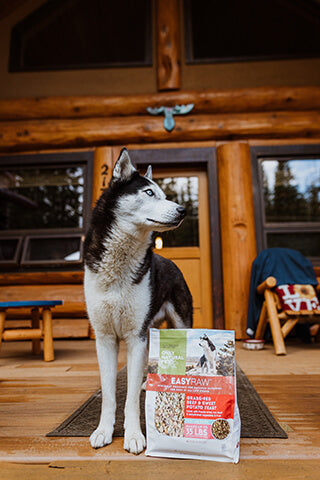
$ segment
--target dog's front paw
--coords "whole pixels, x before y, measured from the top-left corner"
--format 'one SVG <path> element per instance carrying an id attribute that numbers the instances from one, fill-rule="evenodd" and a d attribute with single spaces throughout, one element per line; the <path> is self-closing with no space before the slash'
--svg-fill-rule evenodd
<path id="1" fill-rule="evenodd" d="M 112 441 L 112 434 L 113 432 L 108 429 L 100 428 L 99 427 L 91 434 L 90 439 L 91 446 L 94 448 L 100 448 L 111 443 Z"/>
<path id="2" fill-rule="evenodd" d="M 124 449 L 133 454 L 137 455 L 143 451 L 146 445 L 145 438 L 141 431 L 130 433 L 125 433 L 124 444 Z"/>

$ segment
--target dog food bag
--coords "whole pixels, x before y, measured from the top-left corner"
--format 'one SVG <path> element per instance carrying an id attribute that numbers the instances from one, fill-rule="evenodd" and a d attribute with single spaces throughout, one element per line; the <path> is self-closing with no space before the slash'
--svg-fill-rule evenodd
<path id="1" fill-rule="evenodd" d="M 235 348 L 234 331 L 194 329 L 164 330 L 150 329 L 149 357 L 146 396 L 146 414 L 147 444 L 146 455 L 153 456 L 198 459 L 237 463 L 239 459 L 240 427 L 240 419 L 236 394 Z"/>

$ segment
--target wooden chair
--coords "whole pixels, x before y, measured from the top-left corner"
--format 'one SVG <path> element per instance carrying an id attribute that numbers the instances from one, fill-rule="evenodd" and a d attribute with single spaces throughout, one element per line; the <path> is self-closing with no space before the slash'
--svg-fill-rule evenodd
<path id="1" fill-rule="evenodd" d="M 269 322 L 276 355 L 286 355 L 286 349 L 284 340 L 298 322 L 304 317 L 312 315 L 313 323 L 320 323 L 320 311 L 301 311 L 297 312 L 289 311 L 283 311 L 278 296 L 273 289 L 274 289 L 277 284 L 276 277 L 270 276 L 256 288 L 259 295 L 264 295 L 264 299 L 255 335 L 255 339 L 263 339 L 267 323 Z M 318 284 L 317 291 L 319 288 Z"/>
<path id="2" fill-rule="evenodd" d="M 34 354 L 41 354 L 41 349 L 40 340 L 43 339 L 44 361 L 53 361 L 54 359 L 53 337 L 52 330 L 52 318 L 51 309 L 57 305 L 61 305 L 64 303 L 60 300 L 51 300 L 49 301 L 28 301 L 6 302 L 0 302 L 0 346 L 2 341 L 27 340 L 32 340 L 32 350 Z M 31 323 L 31 328 L 24 328 L 14 329 L 6 328 L 6 314 L 8 309 L 24 309 L 26 308 L 30 311 Z M 40 307 L 42 310 L 43 327 L 40 329 Z"/>

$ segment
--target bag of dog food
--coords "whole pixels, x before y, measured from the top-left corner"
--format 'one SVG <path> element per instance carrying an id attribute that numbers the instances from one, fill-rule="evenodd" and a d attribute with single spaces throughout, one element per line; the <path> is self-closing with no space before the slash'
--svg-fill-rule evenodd
<path id="1" fill-rule="evenodd" d="M 150 329 L 149 357 L 146 396 L 146 412 L 147 446 L 146 455 L 153 456 L 199 459 L 238 463 L 239 459 L 240 427 L 240 419 L 236 394 L 235 346 L 234 331 L 194 329 L 166 330 Z"/>

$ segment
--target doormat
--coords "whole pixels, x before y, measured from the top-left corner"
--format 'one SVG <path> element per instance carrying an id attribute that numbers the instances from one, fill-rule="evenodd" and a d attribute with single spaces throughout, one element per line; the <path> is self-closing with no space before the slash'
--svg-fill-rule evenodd
<path id="1" fill-rule="evenodd" d="M 280 426 L 268 409 L 240 367 L 237 364 L 237 398 L 241 420 L 241 438 L 288 438 L 287 434 Z M 101 402 L 101 390 L 98 390 L 80 407 L 60 425 L 45 436 L 50 437 L 89 437 L 93 431 L 97 428 L 100 418 Z M 123 423 L 124 425 L 124 409 L 126 393 L 127 373 L 126 366 L 118 372 L 117 379 L 117 404 L 115 428 L 113 436 L 120 437 L 124 437 Z M 142 391 L 140 399 L 141 409 L 140 415 L 141 421 L 141 427 L 144 434 L 146 430 L 145 421 L 145 391 Z"/>

